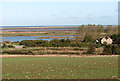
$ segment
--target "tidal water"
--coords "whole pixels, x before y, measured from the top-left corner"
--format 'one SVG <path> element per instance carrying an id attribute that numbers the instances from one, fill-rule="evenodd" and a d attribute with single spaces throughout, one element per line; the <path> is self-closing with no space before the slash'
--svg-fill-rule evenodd
<path id="1" fill-rule="evenodd" d="M 65 35 L 63 36 L 16 36 L 4 37 L 0 37 L 1 41 L 1 42 L 8 41 L 12 42 L 26 40 L 48 40 L 49 41 L 54 39 L 36 39 L 36 37 L 71 37 L 69 38 L 56 38 L 59 39 L 73 39 L 71 38 L 75 36 L 73 35 Z"/>

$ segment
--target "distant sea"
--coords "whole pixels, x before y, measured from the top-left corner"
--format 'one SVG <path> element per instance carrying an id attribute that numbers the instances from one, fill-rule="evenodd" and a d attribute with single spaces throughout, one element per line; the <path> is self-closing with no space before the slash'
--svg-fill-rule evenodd
<path id="1" fill-rule="evenodd" d="M 55 26 L 53 27 L 57 26 L 55 27 L 60 26 L 82 26 L 80 25 L 44 25 L 42 26 L 0 26 L 0 28 L 6 28 L 19 27 L 48 27 Z M 106 26 L 108 25 L 104 25 L 102 26 Z"/>
<path id="2" fill-rule="evenodd" d="M 50 27 L 55 26 L 53 27 L 62 26 L 81 26 L 79 25 L 45 25 L 43 26 L 0 26 L 0 27 L 5 28 L 18 27 Z"/>

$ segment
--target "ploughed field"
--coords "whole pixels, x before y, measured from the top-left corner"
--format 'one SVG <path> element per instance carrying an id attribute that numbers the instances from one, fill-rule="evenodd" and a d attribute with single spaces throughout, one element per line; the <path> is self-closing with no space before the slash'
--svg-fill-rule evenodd
<path id="1" fill-rule="evenodd" d="M 2 58 L 2 74 L 3 72 L 2 78 L 5 79 L 96 79 L 103 78 L 101 79 L 112 78 L 117 78 L 118 76 L 118 57 L 116 56 L 112 56 L 110 57 L 14 57 Z"/>

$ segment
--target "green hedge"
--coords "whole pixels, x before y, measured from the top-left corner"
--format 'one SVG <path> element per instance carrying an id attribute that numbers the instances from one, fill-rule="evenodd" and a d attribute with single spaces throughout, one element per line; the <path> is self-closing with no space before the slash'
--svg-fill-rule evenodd
<path id="1" fill-rule="evenodd" d="M 15 50 L 6 50 L 1 52 L 3 53 L 1 54 L 24 54 L 25 55 L 29 53 L 25 51 Z"/>
<path id="2" fill-rule="evenodd" d="M 25 45 L 25 47 L 88 47 L 89 45 L 89 43 L 87 42 L 77 42 L 74 40 L 67 39 L 63 39 L 57 40 L 59 39 L 55 39 L 50 41 L 42 40 L 24 40 L 19 43 L 21 45 Z"/>

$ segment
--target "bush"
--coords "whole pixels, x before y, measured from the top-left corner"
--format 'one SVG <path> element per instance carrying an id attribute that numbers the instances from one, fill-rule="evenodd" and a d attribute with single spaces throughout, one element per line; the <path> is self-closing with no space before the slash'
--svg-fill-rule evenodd
<path id="1" fill-rule="evenodd" d="M 36 47 L 37 46 L 44 47 L 48 45 L 48 41 L 42 40 L 24 40 L 20 42 L 19 45 L 24 45 L 28 47 Z"/>
<path id="2" fill-rule="evenodd" d="M 88 42 L 82 42 L 79 47 L 89 47 L 90 45 L 90 43 Z"/>
<path id="3" fill-rule="evenodd" d="M 42 40 L 24 40 L 19 43 L 21 45 L 25 45 L 25 47 L 67 47 L 71 46 L 71 40 L 67 39 L 63 39 L 57 40 L 59 39 L 55 39 L 50 41 Z"/>
<path id="4" fill-rule="evenodd" d="M 91 44 L 90 45 L 88 49 L 87 54 L 95 54 L 95 45 Z"/>
<path id="5" fill-rule="evenodd" d="M 15 44 L 18 45 L 19 43 L 19 41 L 14 41 L 16 42 L 12 42 L 11 44 Z"/>
<path id="6" fill-rule="evenodd" d="M 110 45 L 106 45 L 104 48 L 103 53 L 101 54 L 106 55 L 111 55 L 112 53 L 112 46 Z"/>
<path id="7" fill-rule="evenodd" d="M 3 48 L 8 48 L 8 46 L 4 43 L 2 47 Z"/>
<path id="8" fill-rule="evenodd" d="M 2 47 L 3 48 L 16 48 L 12 45 L 7 45 L 4 43 Z"/>
<path id="9" fill-rule="evenodd" d="M 112 48 L 112 54 L 115 54 L 116 55 L 120 54 L 120 47 L 118 45 L 114 45 Z"/>
<path id="10" fill-rule="evenodd" d="M 1 53 L 3 54 L 25 54 L 26 56 L 27 52 L 23 51 L 25 52 L 17 50 L 16 50 L 6 50 Z"/>
<path id="11" fill-rule="evenodd" d="M 9 39 L 8 41 L 5 41 L 5 43 L 9 44 L 10 43 Z"/>
<path id="12" fill-rule="evenodd" d="M 16 48 L 14 46 L 10 45 L 8 45 L 8 48 Z"/>
<path id="13" fill-rule="evenodd" d="M 94 41 L 91 35 L 90 35 L 86 33 L 84 38 L 83 42 L 93 42 Z"/>
<path id="14" fill-rule="evenodd" d="M 24 45 L 30 47 L 35 47 L 36 45 L 34 41 L 35 40 L 24 40 L 20 42 L 19 45 Z"/>
<path id="15" fill-rule="evenodd" d="M 114 35 L 111 35 L 112 40 L 113 38 L 113 44 L 120 44 L 120 34 L 116 35 L 117 34 L 113 34 Z"/>
<path id="16" fill-rule="evenodd" d="M 104 49 L 102 53 L 102 55 L 116 55 L 120 54 L 120 46 L 116 44 L 112 44 L 114 45 L 106 45 L 104 48 Z"/>
<path id="17" fill-rule="evenodd" d="M 79 48 L 74 48 L 74 50 L 79 50 Z"/>
<path id="18" fill-rule="evenodd" d="M 30 49 L 27 53 L 27 55 L 35 55 L 37 54 L 33 53 Z"/>
<path id="19" fill-rule="evenodd" d="M 50 41 L 40 40 L 24 40 L 19 43 L 21 45 L 25 45 L 25 47 L 88 47 L 90 43 L 91 42 L 77 42 L 76 40 L 64 39 L 62 39 L 58 40 L 60 39 L 55 39 Z"/>

